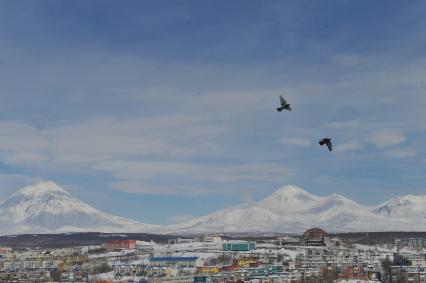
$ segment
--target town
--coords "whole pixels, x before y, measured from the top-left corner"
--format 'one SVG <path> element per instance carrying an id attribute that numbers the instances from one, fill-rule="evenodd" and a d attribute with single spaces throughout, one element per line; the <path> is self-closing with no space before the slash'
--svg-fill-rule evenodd
<path id="1" fill-rule="evenodd" d="M 110 240 L 107 236 L 105 241 L 98 245 L 89 245 L 60 248 L 21 248 L 4 246 L 0 248 L 0 282 L 147 282 L 151 283 L 164 282 L 184 283 L 189 282 L 340 282 L 426 282 L 426 260 L 424 252 L 426 238 L 397 238 L 391 243 L 367 245 L 342 240 L 319 228 L 312 228 L 300 235 L 287 235 L 252 238 L 248 239 L 218 235 L 206 235 L 190 237 L 171 237 L 166 241 L 144 241 L 126 238 Z"/>

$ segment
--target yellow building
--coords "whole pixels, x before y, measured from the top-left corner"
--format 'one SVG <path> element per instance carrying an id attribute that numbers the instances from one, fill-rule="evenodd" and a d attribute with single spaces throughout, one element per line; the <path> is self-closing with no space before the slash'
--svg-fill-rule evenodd
<path id="1" fill-rule="evenodd" d="M 258 265 L 258 262 L 256 258 L 243 258 L 241 259 L 235 259 L 233 265 L 238 268 L 246 268 L 253 267 Z"/>
<path id="2" fill-rule="evenodd" d="M 208 274 L 219 273 L 221 270 L 221 268 L 217 266 L 200 266 L 202 267 L 197 267 L 197 273 Z"/>

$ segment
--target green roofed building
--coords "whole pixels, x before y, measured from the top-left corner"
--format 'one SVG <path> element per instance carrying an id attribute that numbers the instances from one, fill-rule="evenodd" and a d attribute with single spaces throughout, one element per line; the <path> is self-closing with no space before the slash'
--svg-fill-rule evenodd
<path id="1" fill-rule="evenodd" d="M 207 279 L 211 279 L 206 276 L 194 276 L 194 283 L 206 283 L 211 281 Z"/>
<path id="2" fill-rule="evenodd" d="M 223 244 L 223 250 L 226 251 L 248 251 L 255 250 L 256 248 L 256 243 L 254 242 L 228 242 Z"/>

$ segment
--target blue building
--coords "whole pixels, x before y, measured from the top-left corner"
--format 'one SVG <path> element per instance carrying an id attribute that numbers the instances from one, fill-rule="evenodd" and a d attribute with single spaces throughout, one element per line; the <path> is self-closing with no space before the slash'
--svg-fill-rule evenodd
<path id="1" fill-rule="evenodd" d="M 254 242 L 229 242 L 223 244 L 223 250 L 226 251 L 248 251 L 255 250 L 256 248 L 256 243 Z"/>

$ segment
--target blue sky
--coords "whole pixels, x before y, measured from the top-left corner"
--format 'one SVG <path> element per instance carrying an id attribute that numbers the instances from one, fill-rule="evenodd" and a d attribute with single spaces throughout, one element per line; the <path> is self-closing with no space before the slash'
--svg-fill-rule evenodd
<path id="1" fill-rule="evenodd" d="M 170 223 L 177 220 L 205 214 L 227 206 L 259 199 L 287 184 L 297 185 L 314 194 L 323 195 L 337 192 L 364 204 L 375 204 L 396 195 L 425 193 L 426 91 L 426 40 L 424 36 L 426 3 L 421 1 L 61 1 L 0 1 L 0 200 L 24 185 L 43 180 L 53 180 L 79 198 L 102 210 L 149 223 Z M 281 93 L 293 106 L 292 113 L 279 113 L 275 110 Z M 331 154 L 316 143 L 323 136 L 332 136 L 336 150 Z"/>

